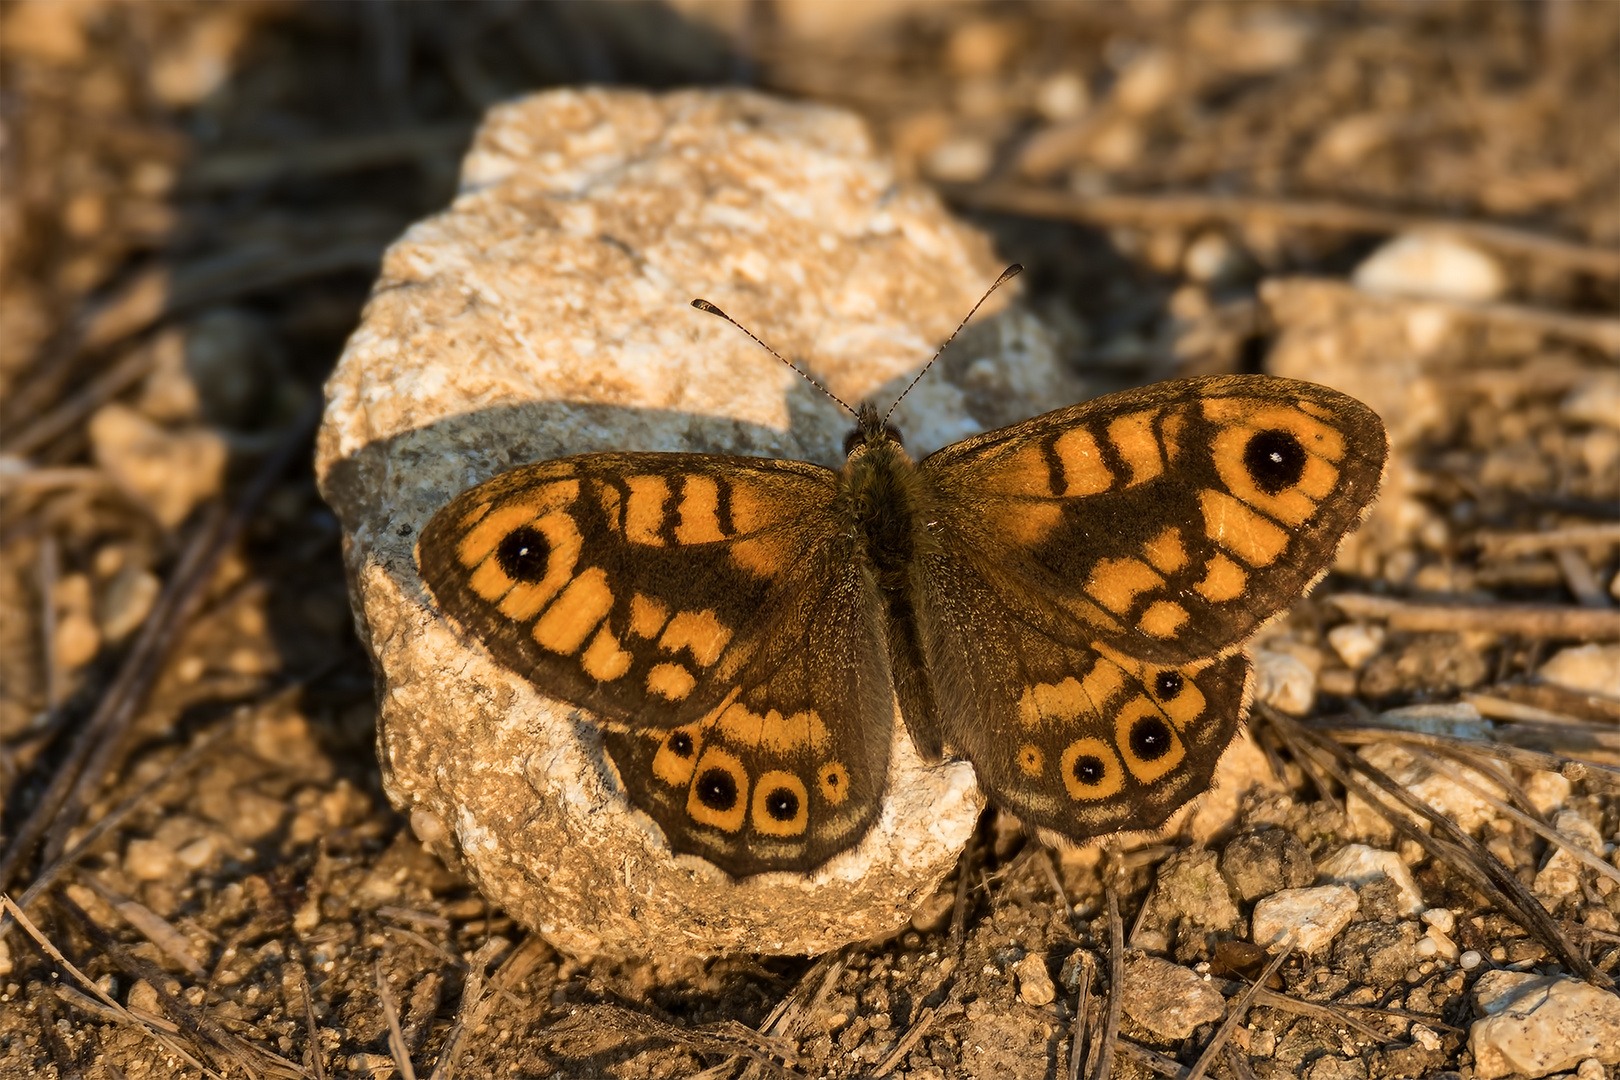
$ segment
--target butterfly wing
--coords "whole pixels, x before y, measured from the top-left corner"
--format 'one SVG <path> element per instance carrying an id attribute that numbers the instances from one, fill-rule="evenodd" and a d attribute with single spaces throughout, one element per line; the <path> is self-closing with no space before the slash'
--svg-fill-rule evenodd
<path id="1" fill-rule="evenodd" d="M 586 708 L 605 724 L 605 742 L 630 799 L 659 823 L 673 849 L 702 855 L 734 875 L 812 867 L 859 839 L 875 817 L 886 774 L 893 717 L 893 698 L 875 588 L 834 513 L 835 473 L 803 463 L 675 454 L 600 454 L 563 459 L 512 470 L 458 496 L 429 522 L 418 543 L 418 566 L 438 605 L 498 660 L 552 696 Z"/>
<path id="2" fill-rule="evenodd" d="M 936 741 L 972 761 L 980 784 L 994 801 L 1028 824 L 1078 840 L 1105 833 L 1156 828 L 1181 806 L 1208 789 L 1218 758 L 1235 736 L 1251 695 L 1249 664 L 1243 653 L 1175 665 L 1146 663 L 1098 643 L 1059 640 L 1032 624 L 1001 609 L 993 569 L 974 555 L 930 557 L 924 570 L 938 587 L 918 612 L 919 631 L 934 674 Z"/>
<path id="3" fill-rule="evenodd" d="M 1140 660 L 1173 665 L 1230 653 L 1270 618 L 1299 598 L 1328 567 L 1341 538 L 1358 523 L 1376 493 L 1388 451 L 1379 416 L 1353 398 L 1315 384 L 1249 374 L 1186 380 L 1110 395 L 947 447 L 921 462 L 923 472 L 949 508 L 940 538 L 947 548 L 986 553 L 994 572 L 989 584 L 1002 603 L 1024 609 L 1061 640 L 1099 641 Z"/>
<path id="4" fill-rule="evenodd" d="M 1261 376 L 1226 376 L 1169 383 L 1099 399 L 947 447 L 919 464 L 940 510 L 914 586 L 917 634 L 936 698 L 912 727 L 924 746 L 946 745 L 971 759 L 991 796 L 1026 819 L 1077 839 L 1120 828 L 1150 828 L 1206 786 L 1247 707 L 1248 666 L 1240 646 L 1259 626 L 1300 597 L 1329 565 L 1340 539 L 1359 521 L 1376 492 L 1387 450 L 1382 423 L 1365 405 L 1325 387 Z M 903 694 L 916 675 L 896 673 Z"/>

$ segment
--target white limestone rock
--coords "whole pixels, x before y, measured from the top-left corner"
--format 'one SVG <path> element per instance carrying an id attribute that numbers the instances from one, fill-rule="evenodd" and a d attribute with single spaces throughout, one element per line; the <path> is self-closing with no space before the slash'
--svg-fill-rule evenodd
<path id="1" fill-rule="evenodd" d="M 1382 245 L 1356 268 L 1351 278 L 1358 288 L 1374 293 L 1473 302 L 1486 302 L 1499 299 L 1506 289 L 1507 278 L 1499 262 L 1490 255 L 1462 240 L 1442 232 L 1415 232 L 1400 235 Z"/>
<path id="2" fill-rule="evenodd" d="M 1474 833 L 1497 815 L 1494 807 L 1468 787 L 1433 769 L 1403 746 L 1392 742 L 1371 744 L 1360 749 L 1358 755 L 1438 813 L 1450 819 L 1465 832 Z M 1353 835 L 1378 841 L 1390 839 L 1395 833 L 1390 823 L 1357 793 L 1346 798 L 1349 831 Z M 1475 788 L 1502 800 L 1507 796 L 1498 783 L 1475 770 L 1459 765 L 1452 768 Z M 1369 785 L 1369 789 L 1387 806 L 1427 830 L 1430 824 L 1428 820 L 1401 805 L 1381 789 Z"/>
<path id="3" fill-rule="evenodd" d="M 1202 1024 L 1218 1021 L 1225 1015 L 1226 1002 L 1220 991 L 1203 976 L 1189 969 L 1160 958 L 1137 954 L 1129 957 L 1126 964 L 1123 998 L 1125 1012 L 1135 1021 L 1161 1037 L 1171 1039 L 1186 1039 Z"/>
<path id="4" fill-rule="evenodd" d="M 591 450 L 680 450 L 798 458 L 837 466 L 849 417 L 732 327 L 687 305 L 696 296 L 712 300 L 849 401 L 893 399 L 1002 268 L 980 236 L 951 220 L 928 191 L 898 184 L 854 116 L 738 91 L 673 93 L 568 89 L 494 108 L 465 160 L 460 194 L 449 209 L 414 226 L 388 251 L 374 295 L 331 380 L 316 461 L 323 493 L 340 514 L 357 623 L 382 679 L 378 741 L 386 789 L 430 849 L 467 872 L 511 914 L 572 955 L 812 953 L 897 931 L 955 863 L 982 806 L 970 765 L 924 766 L 897 723 L 888 801 L 868 837 L 811 875 L 773 874 L 736 881 L 696 857 L 672 857 L 658 828 L 625 800 L 593 726 L 462 639 L 436 611 L 417 574 L 412 551 L 424 523 L 458 492 L 515 465 Z M 982 429 L 987 367 L 970 356 L 939 365 L 895 418 L 915 455 Z M 1082 396 L 1026 326 L 1019 382 L 998 389 L 1027 416 Z M 973 371 L 971 399 L 949 372 Z"/>
<path id="5" fill-rule="evenodd" d="M 1257 902 L 1252 913 L 1252 941 L 1270 950 L 1280 949 L 1292 938 L 1294 949 L 1308 955 L 1319 955 L 1351 921 L 1360 905 L 1355 890 L 1343 885 L 1323 885 L 1311 887 L 1282 890 Z"/>
<path id="6" fill-rule="evenodd" d="M 1537 674 L 1540 680 L 1581 693 L 1597 694 L 1613 699 L 1620 699 L 1620 645 L 1591 643 L 1562 649 L 1544 663 Z"/>
<path id="7" fill-rule="evenodd" d="M 1470 1028 L 1469 1048 L 1474 1058 L 1474 1076 L 1484 1080 L 1516 1074 L 1538 1077 L 1574 1067 L 1592 1057 L 1606 1064 L 1620 1063 L 1620 996 L 1571 978 L 1497 970 L 1485 973 L 1474 986 L 1475 1005 L 1485 1015 Z"/>
<path id="8" fill-rule="evenodd" d="M 1411 871 L 1395 852 L 1358 844 L 1348 844 L 1318 866 L 1322 881 L 1357 888 L 1383 878 L 1393 881 L 1399 889 L 1397 908 L 1402 916 L 1414 916 L 1424 911 L 1425 903 Z"/>

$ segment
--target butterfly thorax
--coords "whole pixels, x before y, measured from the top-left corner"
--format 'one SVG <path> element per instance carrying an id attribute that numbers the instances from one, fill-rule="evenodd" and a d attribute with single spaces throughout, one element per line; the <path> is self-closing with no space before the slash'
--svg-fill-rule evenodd
<path id="1" fill-rule="evenodd" d="M 840 498 L 848 508 L 845 519 L 851 523 L 856 543 L 863 548 L 881 591 L 890 596 L 904 591 L 917 554 L 918 526 L 930 500 L 915 464 L 900 442 L 900 436 L 870 405 L 864 405 L 858 417 L 858 426 L 845 443 L 848 457 L 840 476 Z"/>

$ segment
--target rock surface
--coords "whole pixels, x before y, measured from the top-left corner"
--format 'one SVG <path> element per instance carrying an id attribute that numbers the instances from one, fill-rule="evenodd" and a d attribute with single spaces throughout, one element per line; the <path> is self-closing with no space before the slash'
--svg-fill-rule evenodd
<path id="1" fill-rule="evenodd" d="M 787 104 L 746 92 L 669 94 L 584 90 L 542 94 L 493 109 L 464 162 L 461 193 L 449 210 L 412 228 L 388 253 L 372 299 L 330 382 L 317 464 L 323 494 L 340 514 L 357 623 L 383 679 L 378 742 L 387 791 L 434 853 L 467 871 L 511 914 L 572 955 L 821 951 L 897 930 L 954 864 L 982 806 L 969 765 L 923 766 L 897 724 L 887 805 L 867 838 L 811 875 L 773 874 L 736 881 L 691 856 L 673 857 L 651 820 L 628 807 L 593 727 L 461 638 L 435 612 L 412 561 L 416 537 L 431 515 L 459 491 L 514 465 L 578 452 L 623 449 L 749 454 L 838 464 L 848 417 L 731 326 L 687 306 L 698 295 L 712 300 L 849 401 L 894 398 L 1001 269 L 982 239 L 949 219 L 931 194 L 897 184 L 858 121 L 841 111 Z M 1076 400 L 1036 322 L 1023 314 L 1015 334 L 1024 350 L 1017 385 L 993 386 L 997 366 L 948 357 L 895 414 L 914 454 L 981 429 L 952 373 L 973 372 L 975 403 L 1038 413 L 1056 396 Z"/>
<path id="2" fill-rule="evenodd" d="M 1474 1075 L 1483 1080 L 1515 1074 L 1537 1077 L 1576 1066 L 1593 1057 L 1606 1064 L 1620 1063 L 1620 997 L 1574 979 L 1505 971 L 1491 971 L 1480 977 L 1474 988 L 1475 1005 L 1486 1015 L 1470 1028 L 1469 1046 L 1475 1060 Z"/>
<path id="3" fill-rule="evenodd" d="M 1410 870 L 1396 853 L 1359 844 L 1349 844 L 1319 865 L 1319 872 L 1325 883 L 1343 884 L 1358 888 L 1379 879 L 1386 879 L 1396 885 L 1397 913 L 1403 916 L 1413 916 L 1423 912 L 1425 905 L 1422 895 Z"/>
<path id="4" fill-rule="evenodd" d="M 1127 960 L 1123 992 L 1124 1008 L 1131 1018 L 1144 1027 L 1167 1039 L 1185 1039 L 1202 1024 L 1218 1021 L 1225 1015 L 1226 1002 L 1219 990 L 1204 977 L 1189 969 L 1155 957 L 1137 955 Z"/>
<path id="5" fill-rule="evenodd" d="M 1282 890 L 1257 902 L 1252 913 L 1252 939 L 1255 944 L 1272 950 L 1280 948 L 1291 939 L 1297 951 L 1313 956 L 1321 953 L 1350 922 L 1359 907 L 1355 890 L 1343 885 L 1325 885 L 1313 887 Z"/>

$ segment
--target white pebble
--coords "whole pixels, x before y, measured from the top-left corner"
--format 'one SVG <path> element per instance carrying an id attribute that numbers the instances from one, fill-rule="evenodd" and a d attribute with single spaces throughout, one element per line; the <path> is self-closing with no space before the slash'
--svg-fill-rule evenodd
<path id="1" fill-rule="evenodd" d="M 1348 623 L 1331 629 L 1327 635 L 1328 642 L 1346 665 L 1353 670 L 1358 670 L 1382 649 L 1386 636 L 1385 628 L 1381 625 L 1361 623 Z"/>
<path id="2" fill-rule="evenodd" d="M 1055 999 L 1055 986 L 1047 971 L 1044 957 L 1034 952 L 1022 958 L 1013 968 L 1019 984 L 1019 996 L 1027 1004 L 1038 1007 L 1048 1005 Z"/>
<path id="3" fill-rule="evenodd" d="M 1411 916 L 1423 911 L 1425 906 L 1421 893 L 1409 869 L 1396 853 L 1360 844 L 1349 844 L 1318 866 L 1320 880 L 1359 888 L 1381 878 L 1386 878 L 1396 883 L 1399 889 L 1399 913 L 1404 916 Z"/>
<path id="4" fill-rule="evenodd" d="M 1613 698 L 1620 698 L 1620 645 L 1589 644 L 1562 649 L 1542 665 L 1538 673 L 1540 680 L 1580 692 L 1601 694 Z"/>
<path id="5" fill-rule="evenodd" d="M 993 163 L 993 149 L 987 141 L 973 136 L 958 136 L 945 140 L 929 154 L 926 160 L 927 173 L 934 179 L 947 182 L 968 183 L 975 182 L 983 178 Z"/>
<path id="6" fill-rule="evenodd" d="M 1420 917 L 1424 923 L 1446 934 L 1450 934 L 1455 929 L 1455 914 L 1451 909 L 1440 907 L 1426 909 Z"/>
<path id="7" fill-rule="evenodd" d="M 1458 963 L 1461 968 L 1466 971 L 1475 969 L 1482 963 L 1483 959 L 1482 954 L 1476 950 L 1467 950 L 1460 955 Z"/>
<path id="8" fill-rule="evenodd" d="M 161 581 L 148 570 L 133 564 L 129 564 L 119 569 L 106 586 L 99 605 L 98 618 L 102 633 L 108 641 L 119 641 L 139 627 L 151 610 L 161 590 Z"/>
<path id="9" fill-rule="evenodd" d="M 1073 120 L 1085 112 L 1090 106 L 1090 96 L 1086 83 L 1077 72 L 1065 71 L 1053 75 L 1042 81 L 1036 89 L 1034 103 L 1037 110 L 1045 119 L 1055 122 Z"/>
<path id="10" fill-rule="evenodd" d="M 226 443 L 217 432 L 199 425 L 169 431 L 119 401 L 100 408 L 89 420 L 88 433 L 97 465 L 115 479 L 120 486 L 141 498 L 161 524 L 170 529 L 180 524 L 197 504 L 221 491 L 227 457 Z"/>
<path id="11" fill-rule="evenodd" d="M 129 876 L 139 881 L 156 881 L 165 878 L 174 870 L 176 863 L 176 854 L 172 846 L 153 839 L 136 838 L 127 842 L 124 858 L 124 869 Z"/>
<path id="12" fill-rule="evenodd" d="M 1486 302 L 1499 298 L 1506 288 L 1506 277 L 1499 263 L 1489 255 L 1455 237 L 1439 232 L 1416 232 L 1401 235 L 1383 244 L 1357 267 L 1352 277 L 1353 283 L 1365 292 L 1470 302 Z"/>
<path id="13" fill-rule="evenodd" d="M 1315 676 L 1304 662 L 1290 654 L 1264 649 L 1254 649 L 1252 655 L 1256 676 L 1256 695 L 1258 699 L 1282 712 L 1292 715 L 1303 715 L 1309 711 L 1315 699 Z"/>
<path id="14" fill-rule="evenodd" d="M 1283 945 L 1292 935 L 1295 949 L 1311 955 L 1321 952 L 1351 920 L 1360 905 L 1355 891 L 1344 885 L 1328 885 L 1306 888 L 1282 890 L 1257 902 L 1252 915 L 1252 941 L 1266 948 Z"/>
<path id="15" fill-rule="evenodd" d="M 1584 380 L 1572 389 L 1561 402 L 1560 410 L 1564 418 L 1575 422 L 1610 428 L 1620 428 L 1620 373 L 1601 372 Z"/>
<path id="16" fill-rule="evenodd" d="M 1468 1046 L 1474 1058 L 1474 1075 L 1481 1080 L 1491 1080 L 1517 1073 L 1535 1077 L 1572 1068 L 1591 1057 L 1620 1062 L 1620 996 L 1573 978 L 1494 970 L 1480 977 L 1473 989 L 1476 1010 L 1484 1015 L 1471 1026 Z"/>

